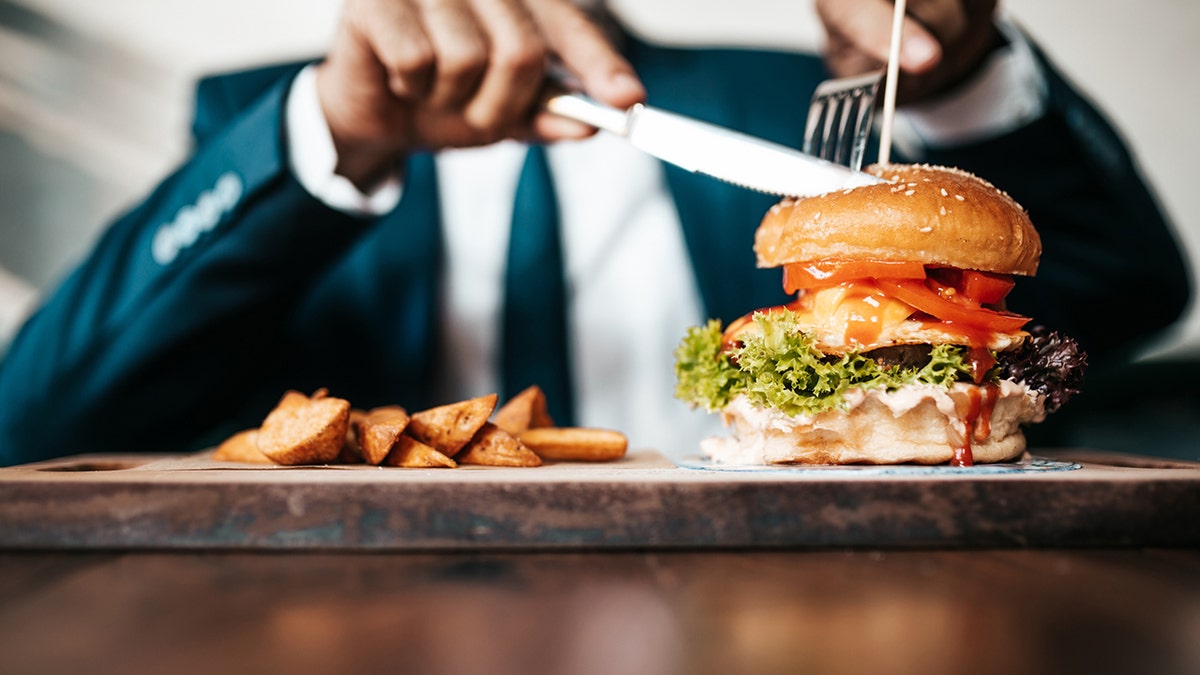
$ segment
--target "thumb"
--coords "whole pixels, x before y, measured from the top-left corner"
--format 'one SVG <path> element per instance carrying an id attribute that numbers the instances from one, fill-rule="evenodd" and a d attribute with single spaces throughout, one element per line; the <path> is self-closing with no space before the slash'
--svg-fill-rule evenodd
<path id="1" fill-rule="evenodd" d="M 585 92 L 597 100 L 619 108 L 626 108 L 645 99 L 646 93 L 643 85 L 628 61 L 618 53 L 600 28 L 579 9 L 568 3 L 539 3 L 534 12 L 549 46 L 566 68 L 578 78 Z"/>
<path id="2" fill-rule="evenodd" d="M 830 2 L 818 2 L 818 10 L 828 32 L 839 39 L 835 41 L 859 52 L 867 58 L 879 64 L 886 64 L 889 56 L 894 7 L 892 3 L 881 0 L 837 0 Z M 911 17 L 906 16 L 903 21 L 899 66 L 905 72 L 916 74 L 925 72 L 935 67 L 942 57 L 942 46 L 927 29 Z"/>

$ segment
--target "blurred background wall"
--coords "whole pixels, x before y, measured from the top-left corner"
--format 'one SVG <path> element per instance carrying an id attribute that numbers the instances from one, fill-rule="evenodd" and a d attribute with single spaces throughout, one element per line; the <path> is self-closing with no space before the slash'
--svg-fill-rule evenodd
<path id="1" fill-rule="evenodd" d="M 337 0 L 0 0 L 0 349 L 7 327 L 87 249 L 104 224 L 145 193 L 187 153 L 192 82 L 206 72 L 317 54 L 332 34 L 340 4 Z M 1200 86 L 1193 71 L 1200 58 L 1200 4 L 1194 0 L 1149 0 L 1100 6 L 1088 0 L 1008 0 L 1006 10 L 1101 104 L 1130 142 L 1194 260 L 1200 260 L 1200 190 L 1196 190 L 1193 169 L 1200 154 L 1200 134 L 1193 118 L 1200 107 Z M 614 0 L 613 5 L 637 31 L 653 39 L 680 43 L 765 44 L 781 48 L 811 48 L 821 39 L 812 19 L 811 0 Z M 1200 357 L 1200 314 L 1193 310 L 1182 328 L 1154 353 Z"/>

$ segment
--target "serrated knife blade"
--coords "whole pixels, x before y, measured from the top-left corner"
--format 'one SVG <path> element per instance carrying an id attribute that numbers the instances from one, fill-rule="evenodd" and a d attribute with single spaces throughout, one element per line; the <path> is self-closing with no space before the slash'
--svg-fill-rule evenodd
<path id="1" fill-rule="evenodd" d="M 802 197 L 884 182 L 878 177 L 808 155 L 792 148 L 688 117 L 641 104 L 622 110 L 605 105 L 580 93 L 565 93 L 547 97 L 545 107 L 549 112 L 590 125 L 627 138 L 634 146 L 654 156 L 693 172 L 704 174 L 745 188 L 782 196 Z"/>

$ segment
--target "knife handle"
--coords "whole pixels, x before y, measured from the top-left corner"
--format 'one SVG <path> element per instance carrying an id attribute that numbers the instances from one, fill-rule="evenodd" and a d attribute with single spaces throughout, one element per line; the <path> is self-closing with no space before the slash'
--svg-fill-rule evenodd
<path id="1" fill-rule="evenodd" d="M 542 93 L 542 109 L 556 115 L 592 126 L 622 136 L 627 136 L 629 131 L 629 115 L 634 109 L 625 111 L 603 104 L 584 93 L 580 80 L 558 58 L 552 58 L 547 66 L 545 82 Z"/>
<path id="2" fill-rule="evenodd" d="M 581 93 L 556 92 L 547 96 L 543 104 L 544 109 L 554 114 L 583 123 L 623 136 L 628 135 L 628 112 L 605 105 Z"/>

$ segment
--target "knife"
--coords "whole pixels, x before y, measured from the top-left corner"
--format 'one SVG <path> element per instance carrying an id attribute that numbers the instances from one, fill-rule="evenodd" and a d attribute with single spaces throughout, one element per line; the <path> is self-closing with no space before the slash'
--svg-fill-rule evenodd
<path id="1" fill-rule="evenodd" d="M 684 116 L 641 104 L 623 110 L 602 104 L 581 92 L 552 93 L 545 99 L 544 106 L 551 113 L 590 125 L 626 138 L 640 150 L 690 171 L 703 174 L 750 189 L 775 195 L 801 197 L 885 182 L 878 177 L 800 152 L 789 147 Z"/>

